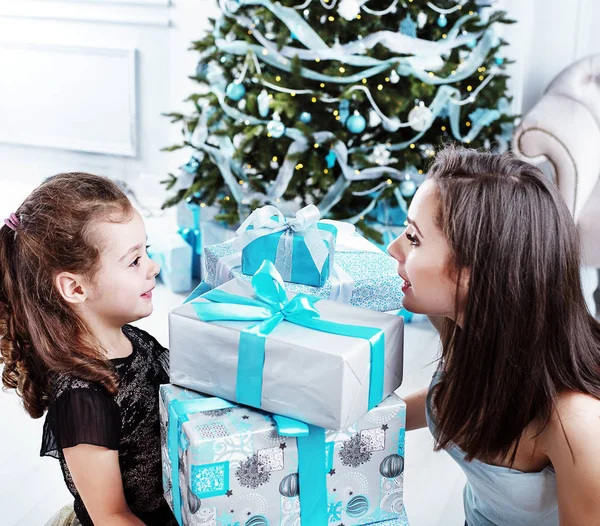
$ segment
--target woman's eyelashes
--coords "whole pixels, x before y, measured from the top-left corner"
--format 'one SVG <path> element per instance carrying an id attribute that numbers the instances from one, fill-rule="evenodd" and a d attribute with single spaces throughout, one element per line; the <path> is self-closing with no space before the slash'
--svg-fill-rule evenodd
<path id="1" fill-rule="evenodd" d="M 418 245 L 419 241 L 417 237 L 406 232 L 406 237 L 409 241 L 411 245 L 416 246 Z"/>

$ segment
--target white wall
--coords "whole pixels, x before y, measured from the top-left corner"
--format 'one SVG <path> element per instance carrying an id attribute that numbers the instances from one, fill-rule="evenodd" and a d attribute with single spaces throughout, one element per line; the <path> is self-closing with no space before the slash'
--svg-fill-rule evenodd
<path id="1" fill-rule="evenodd" d="M 0 0 L 0 189 L 9 181 L 35 185 L 44 177 L 61 171 L 82 170 L 109 175 L 127 180 L 142 193 L 153 194 L 159 204 L 165 193 L 158 183 L 185 158 L 180 154 L 159 152 L 161 148 L 179 140 L 179 130 L 160 113 L 184 109 L 183 99 L 193 91 L 195 85 L 186 77 L 194 73 L 198 54 L 188 50 L 191 41 L 200 37 L 207 24 L 207 18 L 217 12 L 214 0 Z"/>
<path id="2" fill-rule="evenodd" d="M 184 153 L 160 153 L 160 148 L 178 140 L 180 131 L 160 113 L 184 109 L 183 99 L 193 91 L 195 84 L 186 78 L 194 72 L 197 54 L 187 50 L 191 41 L 201 36 L 208 17 L 217 13 L 216 0 L 0 0 L 0 188 L 8 181 L 25 181 L 28 186 L 51 174 L 68 170 L 85 170 L 126 179 L 158 204 L 165 194 L 158 182 L 186 158 Z M 537 100 L 550 80 L 572 61 L 589 53 L 600 51 L 600 39 L 596 34 L 596 21 L 600 16 L 600 2 L 593 0 L 500 0 L 519 23 L 506 29 L 505 37 L 512 43 L 506 54 L 518 61 L 511 71 L 515 113 L 527 112 Z"/>
<path id="3" fill-rule="evenodd" d="M 515 102 L 515 111 L 524 114 L 533 107 L 553 78 L 571 63 L 592 53 L 600 53 L 600 35 L 597 29 L 597 21 L 600 16 L 600 2 L 595 0 L 504 0 L 502 2 L 512 18 L 516 19 L 520 22 L 511 27 L 507 33 L 511 46 L 507 48 L 507 55 L 519 61 L 513 69 L 513 83 Z"/>

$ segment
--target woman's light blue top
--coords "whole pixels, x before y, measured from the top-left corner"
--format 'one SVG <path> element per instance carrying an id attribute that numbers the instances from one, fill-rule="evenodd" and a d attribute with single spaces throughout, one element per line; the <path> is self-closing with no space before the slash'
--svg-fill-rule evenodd
<path id="1" fill-rule="evenodd" d="M 478 460 L 466 461 L 464 452 L 454 444 L 446 450 L 462 469 L 467 477 L 467 482 L 464 489 L 464 505 L 465 515 L 468 526 L 558 526 L 559 522 L 557 501 L 556 476 L 553 468 L 549 466 L 538 472 L 527 473 L 505 467 L 490 465 Z M 436 436 L 436 427 L 433 417 L 431 396 L 433 388 L 439 379 L 439 372 L 434 375 L 427 398 L 426 409 L 427 422 L 432 434 Z"/>

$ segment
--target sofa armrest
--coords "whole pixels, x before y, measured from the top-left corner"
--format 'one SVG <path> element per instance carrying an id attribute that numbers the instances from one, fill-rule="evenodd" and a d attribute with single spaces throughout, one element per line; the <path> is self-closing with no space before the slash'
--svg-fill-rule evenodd
<path id="1" fill-rule="evenodd" d="M 512 147 L 515 154 L 531 162 L 537 162 L 541 159 L 548 159 L 552 165 L 556 176 L 556 182 L 576 222 L 580 214 L 598 182 L 600 175 L 600 126 L 583 104 L 562 95 L 547 93 L 530 112 L 526 115 L 514 134 Z"/>

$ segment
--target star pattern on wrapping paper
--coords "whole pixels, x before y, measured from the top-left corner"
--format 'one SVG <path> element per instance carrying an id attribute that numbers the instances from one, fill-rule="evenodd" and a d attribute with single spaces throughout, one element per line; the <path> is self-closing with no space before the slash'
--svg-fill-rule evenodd
<path id="1" fill-rule="evenodd" d="M 386 424 L 383 424 L 381 428 L 382 430 L 387 431 L 389 428 L 390 427 Z"/>
<path id="2" fill-rule="evenodd" d="M 249 417 L 248 415 L 244 415 L 243 414 L 242 419 L 246 420 L 250 418 Z"/>
<path id="3" fill-rule="evenodd" d="M 335 469 L 332 468 L 332 469 L 327 473 L 331 476 L 335 475 L 336 472 Z"/>
<path id="4" fill-rule="evenodd" d="M 287 447 L 286 443 L 280 443 L 279 447 L 282 451 L 283 450 Z"/>
<path id="5" fill-rule="evenodd" d="M 228 497 L 231 497 L 233 493 L 233 491 L 232 490 L 228 490 L 226 493 L 227 498 Z"/>

